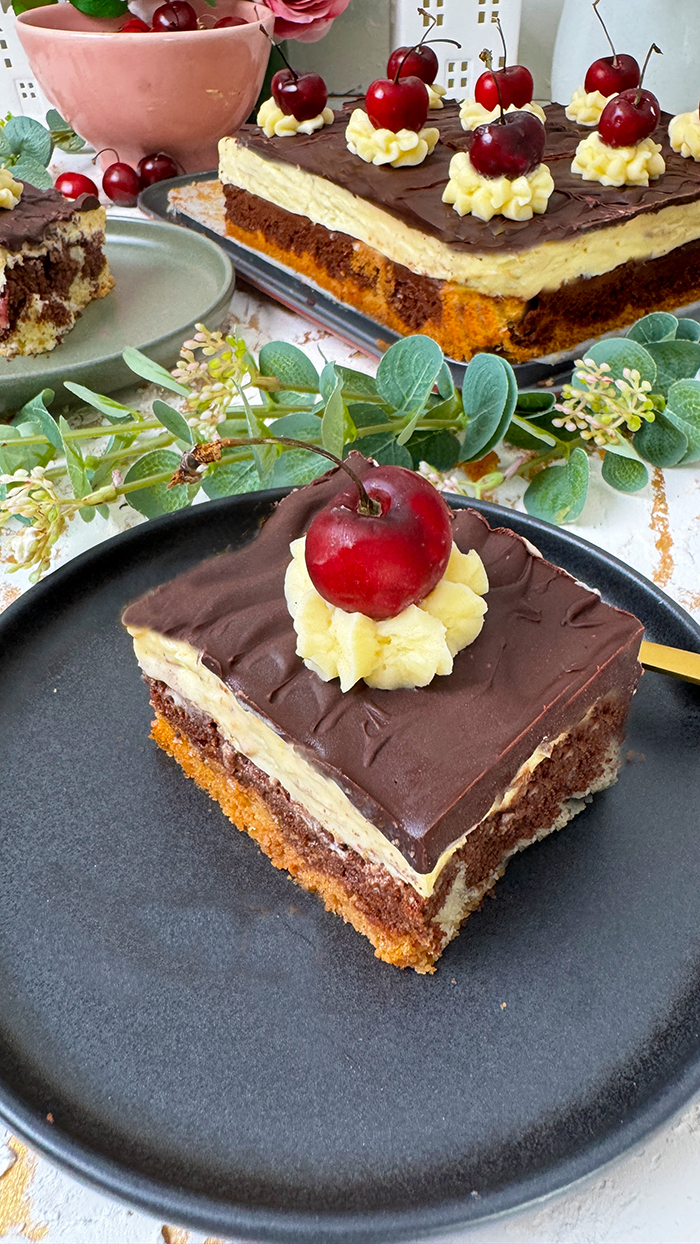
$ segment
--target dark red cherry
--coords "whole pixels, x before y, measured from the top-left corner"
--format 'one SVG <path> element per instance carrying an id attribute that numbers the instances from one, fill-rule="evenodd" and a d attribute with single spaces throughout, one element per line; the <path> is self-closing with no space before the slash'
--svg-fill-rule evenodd
<path id="1" fill-rule="evenodd" d="M 541 163 L 545 145 L 545 126 L 533 113 L 520 111 L 506 114 L 503 118 L 477 127 L 474 132 L 469 154 L 473 165 L 480 174 L 487 177 L 505 176 L 511 180 L 528 174 Z"/>
<path id="2" fill-rule="evenodd" d="M 148 186 L 160 181 L 178 176 L 180 171 L 174 160 L 168 155 L 164 153 L 156 153 L 143 157 L 139 162 L 137 168 L 142 187 Z"/>
<path id="3" fill-rule="evenodd" d="M 135 33 L 150 32 L 151 28 L 147 23 L 137 16 L 132 14 L 120 29 L 119 33 Z"/>
<path id="4" fill-rule="evenodd" d="M 450 512 L 443 498 L 427 480 L 407 469 L 393 466 L 380 466 L 362 477 L 369 498 L 381 503 L 382 513 L 374 518 L 358 513 L 359 495 L 353 483 L 339 492 L 327 506 L 316 514 L 308 529 L 305 549 L 306 565 L 313 584 L 324 599 L 348 613 L 359 612 L 378 621 L 393 617 L 429 594 L 443 576 L 452 547 L 452 529 Z"/>
<path id="5" fill-rule="evenodd" d="M 215 29 L 229 27 L 235 27 L 248 24 L 244 18 L 233 16 L 226 16 L 215 22 L 212 28 Z"/>
<path id="6" fill-rule="evenodd" d="M 290 115 L 300 122 L 310 120 L 319 115 L 326 106 L 328 96 L 325 82 L 319 74 L 311 71 L 296 74 L 289 68 L 283 68 L 274 74 L 271 84 L 272 95 L 278 106 L 285 115 Z"/>
<path id="7" fill-rule="evenodd" d="M 391 54 L 386 67 L 387 78 L 393 79 L 412 76 L 420 78 L 423 82 L 429 85 L 434 82 L 438 72 L 439 64 L 438 59 L 432 48 L 426 45 L 411 47 L 406 46 L 397 48 Z"/>
<path id="8" fill-rule="evenodd" d="M 626 54 L 617 54 L 612 56 L 602 57 L 592 63 L 587 71 L 584 82 L 584 88 L 586 92 L 598 91 L 606 97 L 619 92 L 639 85 L 640 79 L 640 67 L 635 58 Z"/>
<path id="9" fill-rule="evenodd" d="M 372 125 L 377 129 L 385 128 L 395 133 L 402 129 L 419 132 L 426 123 L 428 111 L 428 95 L 423 81 L 419 77 L 410 76 L 394 82 L 390 79 L 376 80 L 370 84 L 366 94 L 366 109 Z"/>
<path id="10" fill-rule="evenodd" d="M 65 172 L 56 177 L 55 186 L 65 198 L 72 200 L 83 194 L 98 196 L 98 189 L 94 182 L 82 173 Z"/>
<path id="11" fill-rule="evenodd" d="M 191 5 L 185 0 L 167 0 L 167 2 L 159 6 L 152 15 L 152 29 L 157 32 L 180 31 L 191 31 L 197 29 L 197 14 Z"/>
<path id="12" fill-rule="evenodd" d="M 661 112 L 658 99 L 649 90 L 639 87 L 633 87 L 614 96 L 603 109 L 598 126 L 598 132 L 603 143 L 612 147 L 635 146 L 653 133 L 659 123 Z"/>
<path id="13" fill-rule="evenodd" d="M 104 172 L 102 182 L 104 192 L 114 203 L 120 206 L 135 206 L 138 195 L 142 188 L 138 173 L 130 166 L 123 162 L 114 162 Z"/>
<path id="14" fill-rule="evenodd" d="M 505 109 L 512 105 L 519 109 L 532 101 L 534 90 L 534 82 L 531 72 L 523 65 L 512 65 L 496 71 L 488 70 L 481 74 L 475 86 L 475 100 L 488 111 L 492 111 L 499 106 L 499 89 L 500 91 L 500 102 Z"/>

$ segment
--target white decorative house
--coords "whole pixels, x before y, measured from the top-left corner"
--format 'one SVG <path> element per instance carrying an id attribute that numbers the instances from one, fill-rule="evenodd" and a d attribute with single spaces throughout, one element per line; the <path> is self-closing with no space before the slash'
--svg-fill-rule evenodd
<path id="1" fill-rule="evenodd" d="M 453 38 L 462 45 L 460 50 L 445 44 L 433 44 L 440 66 L 437 80 L 447 88 L 448 96 L 460 99 L 472 94 L 476 80 L 485 67 L 478 57 L 484 47 L 492 51 L 494 67 L 503 67 L 504 61 L 501 41 L 492 19 L 498 16 L 505 37 L 510 63 L 516 63 L 520 24 L 521 0 L 421 0 L 422 14 L 414 0 L 393 0 L 391 22 L 391 46 L 410 45 L 419 41 L 430 24 L 430 16 L 435 18 L 432 38 Z"/>
<path id="2" fill-rule="evenodd" d="M 51 106 L 36 82 L 15 30 L 16 18 L 11 8 L 6 11 L 0 11 L 0 117 L 5 117 L 9 111 L 14 115 L 25 115 L 44 123 L 47 111 Z"/>

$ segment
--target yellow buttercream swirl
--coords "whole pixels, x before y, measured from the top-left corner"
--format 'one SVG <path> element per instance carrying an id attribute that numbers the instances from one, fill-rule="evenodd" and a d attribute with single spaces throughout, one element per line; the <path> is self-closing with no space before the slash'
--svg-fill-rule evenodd
<path id="1" fill-rule="evenodd" d="M 462 128 L 468 131 L 472 131 L 480 125 L 497 120 L 500 115 L 500 108 L 497 107 L 490 111 L 485 108 L 474 99 L 466 99 L 461 103 L 459 115 Z M 526 111 L 536 115 L 544 124 L 546 119 L 544 111 L 538 104 L 530 102 L 519 109 L 514 105 L 510 105 L 503 111 L 510 113 L 517 111 Z"/>
<path id="2" fill-rule="evenodd" d="M 597 126 L 603 110 L 614 94 L 604 97 L 600 91 L 586 92 L 582 86 L 575 90 L 570 103 L 564 111 L 567 118 L 583 126 Z"/>
<path id="3" fill-rule="evenodd" d="M 452 157 L 449 170 L 449 180 L 442 196 L 443 202 L 450 204 L 460 216 L 470 214 L 486 222 L 498 213 L 510 219 L 520 221 L 531 219 L 534 213 L 543 214 L 554 188 L 554 182 L 548 166 L 542 163 L 530 173 L 512 180 L 505 177 L 484 177 L 475 169 L 467 152 L 459 152 Z"/>
<path id="4" fill-rule="evenodd" d="M 429 105 L 428 103 L 429 110 L 443 109 L 443 98 L 446 94 L 446 88 L 436 82 L 431 84 L 426 84 L 426 88 L 428 93 Z"/>
<path id="5" fill-rule="evenodd" d="M 309 135 L 327 125 L 332 123 L 334 119 L 334 112 L 328 107 L 324 108 L 322 112 L 313 118 L 300 122 L 293 116 L 283 113 L 272 96 L 263 102 L 257 114 L 257 123 L 268 138 L 275 136 L 292 136 L 298 133 Z"/>
<path id="6" fill-rule="evenodd" d="M 308 574 L 305 561 L 305 536 L 290 544 L 292 559 L 285 576 L 285 595 L 297 636 L 297 655 L 325 682 L 338 676 L 343 693 L 362 678 L 369 686 L 385 689 L 411 688 L 428 685 L 436 675 L 449 675 L 453 669 L 453 656 L 475 640 L 482 628 L 487 606 L 482 598 L 489 588 L 488 579 L 479 555 L 474 551 L 463 555 L 454 543 L 444 576 L 430 594 L 417 605 L 411 605 L 393 618 L 378 623 L 359 612 L 348 613 L 328 603 L 315 589 Z"/>
<path id="7" fill-rule="evenodd" d="M 10 210 L 14 209 L 19 202 L 23 191 L 23 186 L 21 182 L 15 180 L 12 176 L 10 170 L 3 165 L 0 168 L 0 208 Z"/>
<path id="8" fill-rule="evenodd" d="M 390 164 L 394 168 L 419 165 L 433 150 L 439 138 L 438 128 L 425 127 L 418 132 L 402 129 L 396 132 L 386 129 L 375 129 L 365 111 L 358 108 L 353 111 L 345 132 L 347 145 L 352 154 L 356 154 L 366 162 L 376 165 Z"/>
<path id="9" fill-rule="evenodd" d="M 584 180 L 600 182 L 604 186 L 619 187 L 625 185 L 648 186 L 650 179 L 656 179 L 665 172 L 665 163 L 661 153 L 661 146 L 648 137 L 635 146 L 612 147 L 602 142 L 599 133 L 595 131 L 579 142 L 570 172 L 580 174 Z"/>
<path id="10" fill-rule="evenodd" d="M 669 139 L 672 149 L 686 158 L 692 157 L 696 161 L 700 161 L 700 118 L 699 109 L 674 116 L 668 126 Z"/>

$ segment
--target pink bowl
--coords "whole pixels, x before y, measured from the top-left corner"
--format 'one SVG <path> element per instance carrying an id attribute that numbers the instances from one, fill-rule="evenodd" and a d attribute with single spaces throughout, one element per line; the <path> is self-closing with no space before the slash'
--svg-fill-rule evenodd
<path id="1" fill-rule="evenodd" d="M 214 11 L 202 0 L 190 0 L 198 15 L 246 17 L 247 25 L 186 32 L 117 34 L 125 19 L 93 19 L 66 3 L 33 9 L 18 16 L 16 30 L 35 75 L 45 94 L 71 126 L 97 150 L 112 146 L 123 160 L 135 166 L 142 156 L 162 150 L 181 163 L 186 173 L 217 168 L 217 140 L 236 130 L 249 114 L 259 94 L 270 54 L 270 43 L 259 28 L 260 21 L 271 35 L 275 17 L 265 5 L 241 0 L 219 0 Z"/>

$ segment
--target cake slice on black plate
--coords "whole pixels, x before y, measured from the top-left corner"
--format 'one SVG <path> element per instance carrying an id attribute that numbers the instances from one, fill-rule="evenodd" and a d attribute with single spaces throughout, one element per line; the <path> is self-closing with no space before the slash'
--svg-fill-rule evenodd
<path id="1" fill-rule="evenodd" d="M 594 793 L 615 780 L 630 700 L 642 671 L 637 658 L 643 629 L 636 618 L 605 603 L 508 529 L 492 529 L 475 510 L 451 512 L 427 482 L 400 468 L 374 466 L 356 453 L 347 460 L 383 509 L 379 517 L 360 516 L 358 492 L 337 469 L 283 499 L 250 545 L 207 561 L 131 604 L 124 616 L 155 707 L 154 738 L 216 800 L 234 823 L 256 839 L 274 863 L 370 939 L 380 959 L 427 973 L 503 871 L 510 855 L 567 823 Z M 402 523 L 409 508 L 404 551 L 385 548 L 390 519 Z M 423 558 L 423 586 L 413 573 Z"/>

